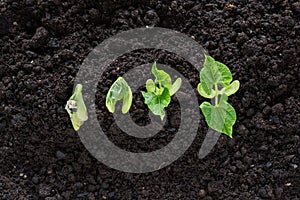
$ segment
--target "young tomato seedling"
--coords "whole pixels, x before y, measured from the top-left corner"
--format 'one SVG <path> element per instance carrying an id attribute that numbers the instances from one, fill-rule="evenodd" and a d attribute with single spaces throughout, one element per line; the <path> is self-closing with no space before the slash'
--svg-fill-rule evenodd
<path id="1" fill-rule="evenodd" d="M 128 85 L 126 81 L 121 77 L 119 77 L 113 84 L 109 90 L 107 95 L 106 98 L 106 106 L 111 113 L 114 113 L 115 109 L 115 105 L 117 102 L 118 101 L 123 99 L 122 109 L 122 113 L 124 114 L 128 112 L 131 106 L 132 102 L 132 93 L 131 89 Z"/>
<path id="2" fill-rule="evenodd" d="M 181 78 L 177 78 L 173 84 L 172 86 L 172 81 L 170 75 L 164 71 L 162 70 L 158 70 L 156 66 L 156 62 L 154 62 L 152 66 L 152 72 L 156 79 L 153 81 L 152 79 L 148 79 L 146 83 L 146 86 L 147 92 L 142 91 L 142 94 L 145 100 L 144 102 L 153 113 L 153 114 L 158 115 L 162 118 L 160 119 L 163 120 L 165 113 L 164 108 L 168 106 L 171 100 L 171 96 L 175 94 L 179 89 L 181 85 Z"/>
<path id="3" fill-rule="evenodd" d="M 214 99 L 214 105 L 212 105 L 208 102 L 203 102 L 200 107 L 205 117 L 208 126 L 217 131 L 225 134 L 232 138 L 232 128 L 235 123 L 236 119 L 236 114 L 235 110 L 227 101 L 229 96 L 235 93 L 239 88 L 240 84 L 238 80 L 232 82 L 232 75 L 228 67 L 220 62 L 216 61 L 211 57 L 205 54 L 205 60 L 204 65 L 200 72 L 200 82 L 198 86 L 198 91 L 200 95 L 206 98 Z"/>
<path id="4" fill-rule="evenodd" d="M 79 130 L 80 127 L 88 118 L 87 110 L 83 100 L 82 91 L 82 86 L 81 84 L 77 84 L 76 86 L 73 94 L 67 102 L 65 108 L 67 111 L 70 117 L 73 127 L 75 131 Z"/>

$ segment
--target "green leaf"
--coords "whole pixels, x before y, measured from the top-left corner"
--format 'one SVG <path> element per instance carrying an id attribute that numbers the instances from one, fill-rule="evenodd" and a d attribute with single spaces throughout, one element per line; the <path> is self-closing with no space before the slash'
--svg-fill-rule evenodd
<path id="1" fill-rule="evenodd" d="M 123 114 L 128 112 L 131 106 L 132 102 L 132 93 L 130 88 L 125 80 L 121 77 L 119 77 L 113 84 L 109 90 L 107 95 L 106 98 L 106 106 L 111 113 L 114 113 L 115 109 L 115 105 L 117 102 L 118 101 L 123 99 L 122 112 Z"/>
<path id="2" fill-rule="evenodd" d="M 232 82 L 229 86 L 222 89 L 224 91 L 220 91 L 223 92 L 228 96 L 232 95 L 232 94 L 236 93 L 240 86 L 240 82 L 237 80 L 236 80 Z"/>
<path id="3" fill-rule="evenodd" d="M 145 104 L 147 104 L 148 108 L 154 113 L 152 114 L 159 115 L 163 121 L 165 114 L 164 108 L 168 106 L 171 100 L 170 92 L 165 88 L 160 96 L 158 96 L 153 92 L 142 92 L 142 94 L 145 100 Z"/>
<path id="4" fill-rule="evenodd" d="M 164 87 L 155 87 L 155 92 L 154 93 L 158 96 L 159 96 L 163 93 L 164 89 Z"/>
<path id="5" fill-rule="evenodd" d="M 155 90 L 155 84 L 153 80 L 152 79 L 148 79 L 146 83 L 146 87 L 147 91 L 152 92 L 156 91 Z"/>
<path id="6" fill-rule="evenodd" d="M 215 98 L 215 104 L 214 106 L 207 102 L 203 102 L 200 107 L 205 117 L 207 123 L 212 129 L 221 132 L 232 138 L 232 127 L 236 120 L 236 114 L 234 108 L 227 102 L 228 96 L 233 94 L 239 89 L 240 83 L 236 80 L 231 83 L 232 79 L 232 75 L 228 67 L 220 62 L 216 61 L 211 57 L 205 54 L 205 60 L 204 65 L 200 73 L 200 83 L 198 86 L 198 91 L 200 95 L 206 98 Z M 219 87 L 223 86 L 220 92 Z M 221 100 L 218 99 L 221 94 Z"/>
<path id="7" fill-rule="evenodd" d="M 122 113 L 124 114 L 128 112 L 131 106 L 132 102 L 132 92 L 130 87 L 127 88 L 128 90 L 125 95 L 123 99 L 122 109 Z"/>
<path id="8" fill-rule="evenodd" d="M 81 121 L 86 121 L 88 119 L 86 106 L 85 105 L 83 99 L 83 98 L 81 91 L 77 98 L 77 108 L 78 106 L 77 110 L 76 115 Z"/>
<path id="9" fill-rule="evenodd" d="M 182 83 L 181 78 L 179 78 L 175 81 L 173 85 L 172 86 L 172 81 L 170 75 L 164 71 L 162 70 L 158 70 L 156 66 L 156 62 L 154 62 L 152 66 L 152 72 L 155 77 L 156 77 L 155 81 L 154 81 L 150 79 L 147 80 L 146 85 L 147 92 L 142 92 L 142 94 L 148 107 L 155 115 L 159 115 L 163 121 L 164 115 L 165 117 L 165 112 L 164 108 L 168 106 L 171 100 L 171 95 L 175 94 L 179 89 Z"/>
<path id="10" fill-rule="evenodd" d="M 177 78 L 175 82 L 174 82 L 170 91 L 170 95 L 172 96 L 173 95 L 180 89 L 182 82 L 181 78 Z"/>
<path id="11" fill-rule="evenodd" d="M 233 78 L 232 77 L 231 71 L 229 69 L 226 65 L 220 62 L 216 61 L 215 62 L 216 66 L 217 65 L 220 75 L 220 80 L 217 82 L 219 83 L 224 87 L 229 86 L 229 85 Z"/>
<path id="12" fill-rule="evenodd" d="M 213 89 L 211 90 L 211 94 L 207 94 L 204 90 L 201 83 L 199 83 L 197 88 L 200 95 L 206 98 L 211 98 L 215 97 L 215 90 Z"/>
<path id="13" fill-rule="evenodd" d="M 200 106 L 201 109 L 205 117 L 205 119 L 208 125 L 213 129 L 219 132 L 221 132 L 229 136 L 230 137 L 232 137 L 232 128 L 235 123 L 236 119 L 236 114 L 234 109 L 227 101 L 227 97 L 224 93 L 221 97 L 219 105 L 215 106 L 213 106 L 208 102 L 203 102 Z"/>
<path id="14" fill-rule="evenodd" d="M 85 105 L 84 102 L 82 94 L 82 88 L 83 88 L 81 84 L 77 84 L 73 93 L 66 105 L 65 108 L 67 111 L 70 117 L 73 127 L 75 131 L 78 131 L 79 129 L 88 118 L 87 110 Z"/>
<path id="15" fill-rule="evenodd" d="M 211 57 L 207 55 L 205 55 L 205 60 L 204 65 L 200 72 L 200 82 L 202 83 L 202 87 L 206 94 L 210 95 L 213 87 L 217 84 L 221 84 L 224 87 L 228 86 L 232 80 L 232 76 L 230 71 L 227 66 L 217 61 L 216 61 Z"/>
<path id="16" fill-rule="evenodd" d="M 156 62 L 154 62 L 152 66 L 152 72 L 153 74 L 156 78 L 155 83 L 160 84 L 161 84 L 162 87 L 166 88 L 170 91 L 172 87 L 172 83 L 171 78 L 166 72 L 162 70 L 158 70 L 156 66 Z"/>

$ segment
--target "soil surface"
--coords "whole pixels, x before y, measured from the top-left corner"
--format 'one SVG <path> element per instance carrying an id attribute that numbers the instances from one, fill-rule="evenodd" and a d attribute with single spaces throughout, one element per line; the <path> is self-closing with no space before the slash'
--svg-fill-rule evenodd
<path id="1" fill-rule="evenodd" d="M 21 199 L 204 199 L 278 199 L 295 200 L 300 198 L 300 141 L 299 137 L 300 119 L 300 2 L 296 0 L 243 0 L 219 1 L 161 0 L 130 0 L 124 1 L 96 0 L 20 0 L 0 0 L 0 7 L 0 152 L 0 199 L 10 200 Z M 236 108 L 238 119 L 234 127 L 233 140 L 222 135 L 213 150 L 205 159 L 199 160 L 197 155 L 208 127 L 202 116 L 197 135 L 192 146 L 177 161 L 159 171 L 143 174 L 131 174 L 110 169 L 90 155 L 73 129 L 68 115 L 64 108 L 66 102 L 72 93 L 75 76 L 82 62 L 91 50 L 107 38 L 125 30 L 148 26 L 164 27 L 184 33 L 192 37 L 207 50 L 210 55 L 227 65 L 241 84 L 240 90 L 228 100 Z M 170 142 L 176 133 L 178 122 L 178 102 L 174 98 L 168 112 L 169 119 L 163 131 L 155 137 L 143 140 L 130 137 L 118 129 L 112 119 L 112 115 L 104 108 L 104 96 L 96 95 L 99 102 L 97 111 L 100 122 L 113 142 L 123 148 L 131 151 L 146 152 L 158 149 Z M 188 63 L 175 55 L 153 50 L 147 50 L 124 56 L 114 63 L 104 79 L 108 82 L 99 86 L 99 90 L 106 92 L 114 79 L 126 71 L 129 67 L 151 62 L 156 59 L 177 69 L 182 69 L 182 74 L 190 80 L 191 85 L 195 88 L 199 82 L 199 74 L 192 70 Z M 137 124 L 144 125 L 149 122 L 148 111 L 143 102 L 142 96 L 136 93 L 130 113 Z M 199 97 L 199 104 L 205 99 Z M 103 121 L 103 115 L 108 121 Z"/>

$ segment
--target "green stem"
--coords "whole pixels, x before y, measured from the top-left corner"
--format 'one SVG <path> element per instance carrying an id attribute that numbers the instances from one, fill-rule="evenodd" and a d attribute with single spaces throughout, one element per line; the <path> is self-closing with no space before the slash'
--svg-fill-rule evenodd
<path id="1" fill-rule="evenodd" d="M 215 84 L 215 106 L 218 106 L 219 102 L 218 101 L 218 97 L 219 93 L 218 86 L 219 85 Z"/>

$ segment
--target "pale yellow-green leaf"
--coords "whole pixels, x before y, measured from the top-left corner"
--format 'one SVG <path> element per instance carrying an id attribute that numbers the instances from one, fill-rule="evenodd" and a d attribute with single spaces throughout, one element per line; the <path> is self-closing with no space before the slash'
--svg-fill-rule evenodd
<path id="1" fill-rule="evenodd" d="M 119 77 L 112 85 L 107 94 L 106 99 L 106 106 L 111 113 L 114 113 L 115 111 L 115 105 L 117 102 L 118 101 L 123 99 L 122 112 L 125 113 L 130 109 L 132 101 L 132 93 L 130 88 L 125 80 L 121 77 Z"/>
<path id="2" fill-rule="evenodd" d="M 132 92 L 130 87 L 127 88 L 128 90 L 125 95 L 123 99 L 122 109 L 122 113 L 124 114 L 128 112 L 131 106 L 132 102 Z"/>
<path id="3" fill-rule="evenodd" d="M 209 94 L 207 94 L 203 88 L 201 83 L 199 83 L 197 88 L 200 95 L 206 98 L 213 98 L 215 95 L 215 90 L 213 89 L 211 89 L 211 93 Z"/>
<path id="4" fill-rule="evenodd" d="M 228 87 L 222 88 L 224 89 L 224 93 L 228 96 L 229 96 L 237 92 L 240 86 L 240 82 L 237 80 L 233 81 Z"/>
<path id="5" fill-rule="evenodd" d="M 174 82 L 170 91 L 170 95 L 172 96 L 173 95 L 180 89 L 182 82 L 181 78 L 177 78 L 175 82 Z"/>
<path id="6" fill-rule="evenodd" d="M 81 84 L 77 84 L 75 88 L 74 92 L 67 103 L 66 107 L 65 107 L 70 117 L 74 130 L 77 131 L 88 118 L 88 114 L 87 111 L 83 98 L 82 94 L 82 90 L 83 86 Z M 70 105 L 71 103 L 76 105 Z"/>
<path id="7" fill-rule="evenodd" d="M 155 90 L 155 84 L 153 80 L 152 79 L 148 79 L 146 82 L 146 87 L 147 91 L 152 92 L 156 91 Z"/>

